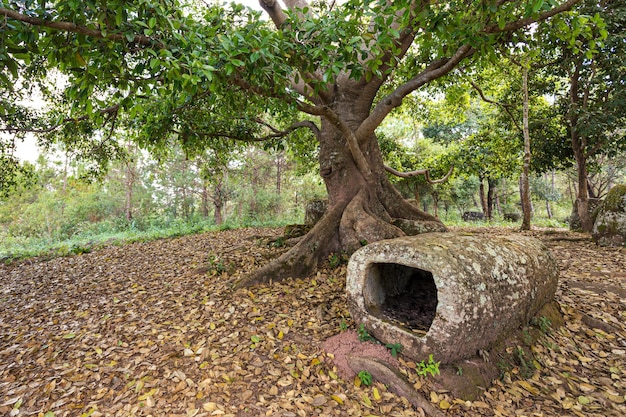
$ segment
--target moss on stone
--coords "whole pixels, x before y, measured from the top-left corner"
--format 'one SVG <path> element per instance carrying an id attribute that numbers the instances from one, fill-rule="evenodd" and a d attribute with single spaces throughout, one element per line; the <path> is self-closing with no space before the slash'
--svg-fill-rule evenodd
<path id="1" fill-rule="evenodd" d="M 624 211 L 626 208 L 621 205 L 626 203 L 622 203 L 624 200 L 624 196 L 626 196 L 626 184 L 621 184 L 613 187 L 609 192 L 606 197 L 602 206 L 603 211 L 608 212 L 617 212 Z"/>

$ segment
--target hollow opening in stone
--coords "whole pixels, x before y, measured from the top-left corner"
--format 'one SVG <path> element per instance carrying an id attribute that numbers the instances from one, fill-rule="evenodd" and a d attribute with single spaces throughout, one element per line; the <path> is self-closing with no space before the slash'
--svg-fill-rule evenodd
<path id="1" fill-rule="evenodd" d="M 393 263 L 374 263 L 369 266 L 367 277 L 363 291 L 366 306 L 369 313 L 387 321 L 394 325 L 422 336 L 427 333 L 435 317 L 438 301 L 437 291 L 432 272 L 421 269 Z"/>

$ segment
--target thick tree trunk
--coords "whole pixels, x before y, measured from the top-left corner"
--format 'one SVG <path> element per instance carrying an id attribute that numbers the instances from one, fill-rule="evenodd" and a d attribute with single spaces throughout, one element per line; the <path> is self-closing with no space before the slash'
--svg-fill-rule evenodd
<path id="1" fill-rule="evenodd" d="M 310 275 L 332 253 L 343 251 L 350 254 L 362 246 L 375 241 L 407 235 L 433 231 L 446 231 L 445 227 L 439 219 L 424 212 L 404 199 L 388 180 L 376 138 L 372 137 L 365 143 L 361 143 L 360 147 L 371 169 L 369 176 L 363 174 L 355 162 L 345 139 L 332 124 L 323 119 L 320 140 L 320 171 L 328 192 L 329 207 L 327 212 L 308 234 L 287 252 L 274 261 L 238 282 L 237 286 L 245 286 L 265 282 L 276 281 L 289 277 L 301 277 Z"/>

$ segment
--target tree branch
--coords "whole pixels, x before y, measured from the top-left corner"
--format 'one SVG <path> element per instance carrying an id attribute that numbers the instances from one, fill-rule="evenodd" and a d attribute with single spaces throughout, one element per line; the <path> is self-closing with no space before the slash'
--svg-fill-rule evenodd
<path id="1" fill-rule="evenodd" d="M 56 22 L 26 15 L 17 12 L 6 8 L 0 8 L 0 16 L 20 21 L 24 23 L 34 26 L 46 27 L 63 31 L 81 34 L 95 38 L 112 40 L 118 42 L 129 42 L 124 34 L 114 33 L 107 33 L 105 36 L 100 30 L 87 28 L 83 26 L 79 26 L 71 22 Z M 164 44 L 149 37 L 142 35 L 134 35 L 132 43 L 143 45 L 153 45 L 159 48 L 165 48 Z"/>
<path id="2" fill-rule="evenodd" d="M 482 100 L 488 103 L 496 105 L 503 109 L 507 114 L 517 129 L 521 132 L 523 132 L 523 130 L 519 123 L 510 110 L 510 106 L 504 103 L 490 99 L 486 96 L 483 90 L 472 80 L 468 80 L 471 85 L 478 93 Z"/>
<path id="3" fill-rule="evenodd" d="M 511 32 L 534 23 L 548 19 L 560 13 L 571 9 L 582 0 L 568 0 L 559 6 L 545 12 L 536 17 L 530 17 L 517 20 L 517 21 L 506 24 L 502 29 L 497 26 L 499 25 L 493 25 L 488 27 L 483 31 L 486 33 L 496 33 Z"/>
<path id="4" fill-rule="evenodd" d="M 475 49 L 468 45 L 463 45 L 449 58 L 445 58 L 434 61 L 429 65 L 419 74 L 397 88 L 375 106 L 370 115 L 358 128 L 356 134 L 357 138 L 365 138 L 371 135 L 389 113 L 395 108 L 400 106 L 404 97 L 431 81 L 441 77 L 454 69 L 458 63 L 475 52 Z"/>
<path id="5" fill-rule="evenodd" d="M 64 125 L 68 123 L 76 123 L 82 121 L 88 120 L 90 116 L 82 116 L 77 118 L 64 118 L 61 122 L 46 128 L 37 129 L 29 128 L 22 128 L 9 126 L 2 128 L 0 128 L 0 132 L 15 133 L 30 133 L 41 134 L 50 133 Z M 99 113 L 104 115 L 107 117 L 106 121 L 114 121 L 119 109 L 120 105 L 116 104 L 107 108 L 99 110 Z"/>
<path id="6" fill-rule="evenodd" d="M 288 135 L 298 129 L 303 128 L 307 128 L 313 132 L 318 138 L 319 132 L 319 128 L 311 121 L 302 121 L 293 124 L 284 130 L 280 130 L 275 128 L 268 123 L 258 118 L 253 121 L 270 129 L 272 133 L 262 136 L 256 137 L 242 136 L 234 134 L 230 132 L 209 132 L 195 131 L 194 133 L 207 138 L 226 138 L 238 141 L 247 142 L 261 142 L 279 139 Z M 173 130 L 173 133 L 179 134 L 179 131 Z"/>
<path id="7" fill-rule="evenodd" d="M 445 176 L 441 178 L 433 181 L 430 177 L 430 169 L 425 169 L 417 170 L 409 172 L 401 172 L 394 169 L 384 164 L 384 169 L 388 172 L 396 176 L 403 178 L 409 178 L 414 177 L 420 175 L 424 175 L 427 182 L 433 184 L 442 183 L 448 179 L 454 170 L 454 166 L 451 166 L 448 172 Z"/>

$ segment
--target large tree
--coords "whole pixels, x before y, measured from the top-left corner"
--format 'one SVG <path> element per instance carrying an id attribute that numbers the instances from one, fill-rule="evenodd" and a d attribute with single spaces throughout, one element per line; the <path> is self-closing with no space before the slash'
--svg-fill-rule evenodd
<path id="1" fill-rule="evenodd" d="M 584 1 L 578 8 L 580 19 L 574 22 L 567 16 L 562 16 L 551 26 L 541 26 L 539 31 L 545 46 L 545 56 L 555 64 L 547 70 L 562 76 L 563 88 L 556 90 L 556 97 L 569 138 L 569 150 L 573 157 L 577 171 L 577 187 L 576 206 L 582 231 L 592 232 L 593 222 L 589 202 L 591 187 L 588 173 L 594 160 L 605 156 L 614 157 L 621 154 L 626 148 L 626 114 L 623 109 L 626 104 L 626 42 L 623 35 L 626 30 L 626 4 L 620 0 Z M 602 18 L 601 24 L 586 25 L 585 21 L 598 20 Z M 566 40 L 562 35 L 564 30 L 570 31 Z"/>
<path id="2" fill-rule="evenodd" d="M 99 153 L 116 147 L 111 132 L 120 113 L 127 113 L 143 133 L 141 140 L 155 142 L 174 134 L 185 148 L 196 149 L 229 140 L 274 140 L 306 127 L 319 147 L 319 167 L 330 198 L 328 212 L 309 234 L 282 256 L 240 283 L 245 284 L 310 274 L 332 251 L 352 252 L 365 243 L 420 232 L 446 230 L 440 220 L 405 202 L 389 181 L 376 135 L 377 126 L 412 94 L 434 80 L 446 76 L 462 62 L 493 54 L 495 45 L 515 41 L 514 32 L 572 8 L 579 0 L 518 0 L 386 1 L 358 0 L 309 4 L 303 0 L 284 0 L 284 7 L 275 0 L 259 0 L 271 23 L 240 7 L 181 5 L 177 0 L 3 1 L 0 52 L 0 81 L 3 87 L 1 113 L 5 132 L 62 130 L 64 138 L 94 136 Z M 58 101 L 67 112 L 43 122 L 41 118 L 26 118 L 23 125 L 11 113 L 12 98 L 18 96 L 19 73 L 43 77 L 52 69 L 67 75 L 68 86 Z M 29 79 L 23 87 L 34 85 Z M 271 126 L 268 120 L 281 122 Z"/>

